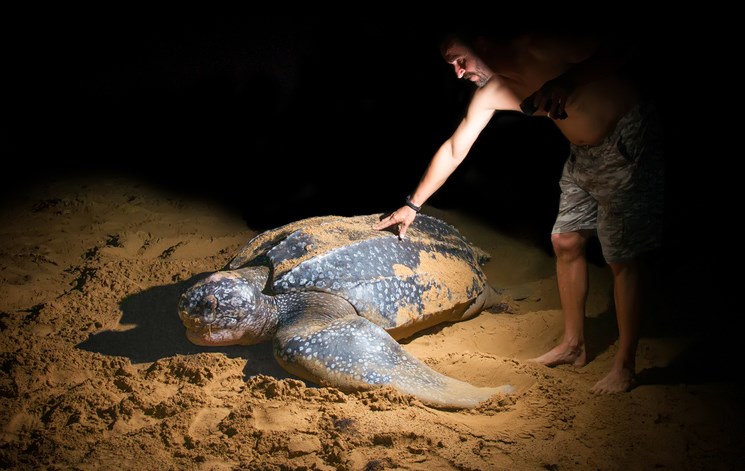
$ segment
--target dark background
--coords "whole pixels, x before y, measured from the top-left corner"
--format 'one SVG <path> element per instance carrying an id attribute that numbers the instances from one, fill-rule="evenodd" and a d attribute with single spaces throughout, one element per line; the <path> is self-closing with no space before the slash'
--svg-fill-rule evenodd
<path id="1" fill-rule="evenodd" d="M 124 175 L 190 196 L 204 197 L 241 212 L 255 230 L 267 229 L 303 217 L 331 214 L 351 215 L 394 210 L 415 187 L 431 156 L 457 125 L 474 88 L 458 79 L 439 54 L 438 39 L 454 21 L 449 18 L 338 16 L 285 17 L 238 14 L 101 11 L 63 11 L 6 17 L 7 76 L 2 137 L 4 199 L 29 190 L 35 182 L 77 176 Z M 691 272 L 691 287 L 700 293 L 697 303 L 734 299 L 734 292 L 717 274 L 720 267 L 733 269 L 736 250 L 727 237 L 735 233 L 737 211 L 729 211 L 726 199 L 737 186 L 730 155 L 737 154 L 735 134 L 726 133 L 722 111 L 723 84 L 716 78 L 716 54 L 725 42 L 714 22 L 708 30 L 697 11 L 673 20 L 633 11 L 574 19 L 569 13 L 548 20 L 562 23 L 566 28 L 605 25 L 617 27 L 643 42 L 642 77 L 660 105 L 668 140 L 668 196 L 666 258 L 671 273 Z M 548 118 L 530 118 L 509 111 L 496 115 L 463 164 L 427 204 L 465 212 L 505 232 L 529 239 L 550 251 L 549 236 L 558 197 L 557 181 L 568 147 Z M 518 28 L 536 20 L 534 15 L 505 11 L 494 20 L 495 27 Z"/>
<path id="2" fill-rule="evenodd" d="M 214 197 L 272 225 L 302 216 L 329 213 L 363 213 L 396 208 L 414 187 L 436 149 L 449 136 L 460 119 L 474 87 L 456 79 L 451 66 L 442 61 L 438 48 L 439 38 L 454 21 L 376 18 L 347 20 L 327 17 L 286 17 L 231 14 L 176 15 L 112 12 L 97 15 L 88 11 L 89 18 L 66 13 L 30 25 L 13 38 L 19 80 L 11 95 L 7 151 L 17 165 L 31 166 L 31 174 L 64 175 L 96 172 L 132 175 L 182 192 Z M 548 119 L 529 119 L 515 112 L 498 113 L 466 161 L 429 203 L 497 216 L 490 219 L 553 219 L 556 182 L 567 149 L 562 137 Z M 668 79 L 683 51 L 669 49 L 666 38 L 649 32 L 647 23 L 640 22 L 634 35 L 644 34 L 648 45 L 646 81 L 656 88 Z"/>

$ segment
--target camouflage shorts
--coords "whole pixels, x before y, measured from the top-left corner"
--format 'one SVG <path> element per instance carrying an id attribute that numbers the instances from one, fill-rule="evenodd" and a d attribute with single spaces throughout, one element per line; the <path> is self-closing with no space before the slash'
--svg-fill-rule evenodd
<path id="1" fill-rule="evenodd" d="M 614 262 L 629 259 L 660 246 L 662 241 L 664 193 L 664 170 L 662 132 L 653 107 L 649 104 L 639 104 L 620 119 L 613 133 L 597 146 L 570 145 L 570 156 L 566 161 L 559 183 L 561 191 L 558 214 L 552 233 L 561 233 L 582 230 L 596 230 L 606 262 Z"/>

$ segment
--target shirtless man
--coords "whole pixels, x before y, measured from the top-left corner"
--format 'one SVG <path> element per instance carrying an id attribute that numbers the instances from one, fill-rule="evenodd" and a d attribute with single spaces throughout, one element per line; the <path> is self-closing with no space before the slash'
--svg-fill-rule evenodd
<path id="1" fill-rule="evenodd" d="M 551 367 L 563 364 L 582 366 L 587 362 L 584 333 L 584 319 L 589 280 L 585 248 L 590 237 L 597 234 L 606 261 L 612 270 L 615 308 L 619 333 L 618 347 L 611 370 L 591 388 L 594 393 L 604 394 L 628 391 L 634 386 L 636 351 L 639 339 L 641 257 L 661 245 L 663 188 L 662 145 L 653 107 L 644 99 L 639 87 L 623 70 L 632 57 L 627 50 L 614 43 L 589 37 L 535 34 L 520 34 L 503 42 L 479 36 L 470 41 L 453 36 L 442 42 L 441 51 L 446 61 L 453 65 L 457 77 L 473 82 L 476 88 L 464 117 L 452 135 L 438 149 L 413 193 L 406 199 L 406 203 L 374 226 L 378 231 L 396 224 L 402 239 L 422 206 L 445 182 L 467 155 L 477 138 L 495 113 L 500 110 L 527 110 L 552 119 L 570 143 L 570 152 L 560 179 L 561 192 L 558 215 L 550 237 L 556 258 L 557 280 L 564 317 L 563 340 L 551 350 L 531 360 Z"/>

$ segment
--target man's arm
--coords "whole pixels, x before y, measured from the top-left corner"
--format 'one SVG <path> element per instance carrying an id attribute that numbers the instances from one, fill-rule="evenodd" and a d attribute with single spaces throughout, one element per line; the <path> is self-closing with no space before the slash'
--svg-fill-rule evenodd
<path id="1" fill-rule="evenodd" d="M 505 110 L 519 110 L 519 100 L 510 90 L 504 87 L 496 80 L 492 79 L 483 87 L 476 90 L 469 105 L 465 116 L 456 129 L 452 136 L 443 143 L 432 158 L 416 189 L 411 195 L 410 202 L 420 207 L 440 188 L 465 158 L 478 137 L 498 109 Z M 404 205 L 374 226 L 374 229 L 379 230 L 389 227 L 395 224 L 399 224 L 399 237 L 403 238 L 408 227 L 416 217 L 416 211 L 409 206 Z"/>

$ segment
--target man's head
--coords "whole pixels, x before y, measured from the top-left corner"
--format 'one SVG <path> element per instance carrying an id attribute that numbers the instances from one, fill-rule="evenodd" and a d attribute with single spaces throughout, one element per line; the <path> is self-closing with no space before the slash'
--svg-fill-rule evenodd
<path id="1" fill-rule="evenodd" d="M 448 35 L 441 43 L 441 53 L 443 57 L 449 64 L 453 65 L 455 73 L 458 78 L 470 81 L 482 88 L 494 74 L 494 73 L 465 41 L 454 35 Z"/>

